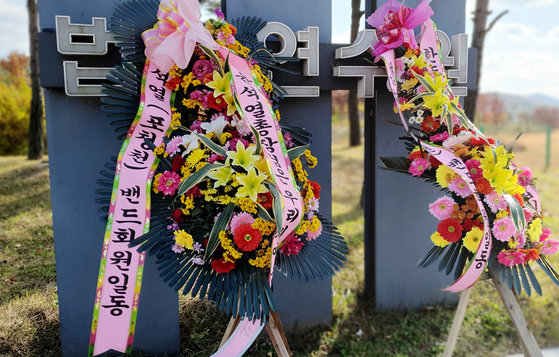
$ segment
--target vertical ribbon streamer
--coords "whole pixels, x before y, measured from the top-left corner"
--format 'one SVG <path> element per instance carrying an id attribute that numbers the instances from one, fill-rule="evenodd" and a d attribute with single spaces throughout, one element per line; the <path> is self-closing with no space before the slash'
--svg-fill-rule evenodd
<path id="1" fill-rule="evenodd" d="M 94 356 L 112 350 L 127 353 L 131 351 L 135 328 L 136 317 L 139 300 L 145 253 L 139 253 L 134 249 L 128 248 L 128 243 L 137 237 L 149 231 L 150 219 L 150 193 L 151 183 L 158 161 L 143 139 L 149 139 L 157 145 L 162 142 L 171 122 L 171 113 L 170 104 L 173 94 L 164 85 L 168 75 L 161 72 L 155 64 L 147 60 L 143 71 L 141 91 L 141 102 L 135 119 L 121 148 L 118 158 L 107 225 L 105 231 L 101 261 L 96 293 L 88 356 Z"/>

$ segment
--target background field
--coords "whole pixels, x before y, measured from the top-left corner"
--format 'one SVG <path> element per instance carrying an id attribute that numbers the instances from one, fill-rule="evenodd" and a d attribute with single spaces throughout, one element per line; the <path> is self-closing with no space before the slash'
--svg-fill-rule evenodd
<path id="1" fill-rule="evenodd" d="M 350 255 L 346 266 L 333 281 L 334 313 L 332 325 L 287 336 L 295 356 L 437 356 L 442 353 L 455 308 L 447 306 L 433 306 L 417 311 L 395 314 L 380 314 L 373 309 L 373 300 L 363 295 L 363 212 L 359 204 L 363 177 L 363 146 L 348 148 L 347 121 L 336 115 L 333 119 L 333 220 L 349 243 Z M 48 159 L 40 162 L 27 162 L 23 156 L 0 157 L 0 356 L 60 356 L 59 328 L 48 169 Z M 520 352 L 516 334 L 494 288 L 489 283 L 476 284 L 454 356 L 501 356 L 509 352 Z M 505 143 L 515 145 L 516 165 L 527 165 L 534 169 L 545 214 L 545 225 L 559 233 L 559 154 L 552 154 L 550 168 L 544 173 L 545 153 L 545 132 L 526 133 L 515 143 L 518 132 L 509 129 L 507 134 L 490 135 Z M 184 356 L 209 356 L 217 348 L 228 319 L 220 314 L 207 302 L 181 297 L 181 343 Z M 545 296 L 526 297 L 524 293 L 519 299 L 527 320 L 541 347 L 559 345 L 559 288 L 553 285 L 541 271 L 537 271 Z M 258 339 L 249 354 L 253 356 L 274 355 L 268 339 L 263 337 Z M 553 132 L 553 142 L 559 142 L 559 132 Z M 559 258 L 552 258 L 551 262 L 559 267 Z"/>

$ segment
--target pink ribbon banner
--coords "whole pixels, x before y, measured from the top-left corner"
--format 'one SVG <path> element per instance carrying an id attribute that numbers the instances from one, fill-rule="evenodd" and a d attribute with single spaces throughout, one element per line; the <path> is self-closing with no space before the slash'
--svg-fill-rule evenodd
<path id="1" fill-rule="evenodd" d="M 141 101 L 138 112 L 119 153 L 108 218 L 104 239 L 100 270 L 98 279 L 90 340 L 89 357 L 111 350 L 130 353 L 134 336 L 136 316 L 139 300 L 145 253 L 139 253 L 134 249 L 128 248 L 128 243 L 150 230 L 150 191 L 151 183 L 158 161 L 144 140 L 149 139 L 156 145 L 160 145 L 169 127 L 171 120 L 170 104 L 172 93 L 164 85 L 168 75 L 161 72 L 155 64 L 147 60 L 143 71 Z"/>

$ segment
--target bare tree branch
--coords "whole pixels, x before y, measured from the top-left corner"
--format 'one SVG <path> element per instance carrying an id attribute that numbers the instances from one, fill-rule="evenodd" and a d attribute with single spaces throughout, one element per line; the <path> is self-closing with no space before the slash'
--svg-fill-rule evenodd
<path id="1" fill-rule="evenodd" d="M 506 11 L 501 12 L 498 16 L 493 19 L 485 31 L 485 35 L 486 34 L 491 30 L 498 20 L 509 12 L 509 10 L 504 10 Z"/>

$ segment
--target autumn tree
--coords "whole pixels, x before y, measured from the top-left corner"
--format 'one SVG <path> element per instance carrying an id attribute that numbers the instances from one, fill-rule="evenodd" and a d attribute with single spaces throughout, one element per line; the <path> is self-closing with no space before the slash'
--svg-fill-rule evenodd
<path id="1" fill-rule="evenodd" d="M 550 125 L 554 128 L 559 127 L 559 114 L 556 107 L 544 106 L 539 106 L 534 110 L 530 116 L 531 122 L 539 123 L 545 125 Z"/>
<path id="2" fill-rule="evenodd" d="M 476 121 L 488 125 L 492 125 L 496 126 L 500 125 L 504 123 L 508 120 L 509 116 L 506 110 L 505 104 L 504 102 L 497 93 L 483 93 L 478 96 L 477 104 L 476 117 L 475 116 Z"/>

